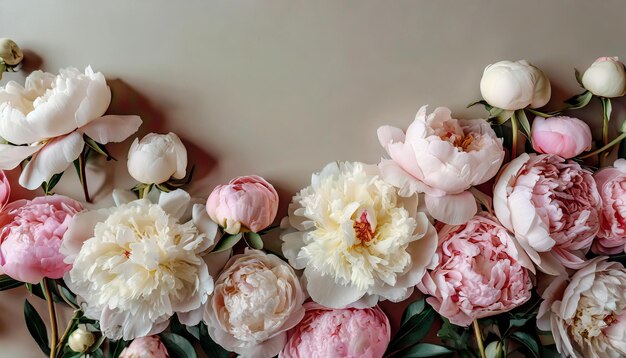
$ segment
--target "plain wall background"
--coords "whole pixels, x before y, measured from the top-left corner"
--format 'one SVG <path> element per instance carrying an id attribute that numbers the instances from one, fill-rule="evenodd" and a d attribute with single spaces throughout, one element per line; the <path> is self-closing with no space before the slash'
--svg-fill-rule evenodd
<path id="1" fill-rule="evenodd" d="M 65 66 L 84 67 L 89 64 L 108 77 L 114 96 L 111 113 L 143 115 L 146 131 L 175 131 L 188 143 L 192 159 L 201 169 L 192 193 L 206 196 L 215 185 L 240 174 L 261 174 L 277 186 L 286 204 L 291 194 L 308 183 L 311 174 L 332 160 L 355 160 L 376 163 L 383 153 L 376 138 L 376 129 L 384 123 L 407 127 L 420 105 L 449 106 L 457 117 L 479 117 L 485 114 L 480 108 L 466 109 L 467 104 L 479 98 L 478 84 L 485 65 L 504 59 L 526 59 L 544 70 L 552 80 L 554 104 L 580 91 L 572 73 L 574 67 L 584 70 L 597 56 L 626 56 L 626 2 L 619 0 L 588 1 L 574 0 L 370 1 L 174 1 L 158 0 L 56 1 L 0 0 L 0 37 L 10 37 L 31 53 L 27 61 L 53 73 Z M 40 355 L 23 322 L 22 309 L 23 292 L 0 293 L 0 357 L 36 357 Z M 126 162 L 122 160 L 107 169 L 113 184 L 127 188 L 133 185 L 122 173 Z M 601 118 L 597 104 L 590 108 L 588 121 Z M 130 143 L 126 142 L 113 148 L 123 156 Z M 13 79 L 20 81 L 23 74 L 9 74 L 1 82 Z M 61 188 L 77 186 L 70 175 Z M 623 101 L 613 105 L 618 113 Z M 98 199 L 106 200 L 105 192 Z"/>

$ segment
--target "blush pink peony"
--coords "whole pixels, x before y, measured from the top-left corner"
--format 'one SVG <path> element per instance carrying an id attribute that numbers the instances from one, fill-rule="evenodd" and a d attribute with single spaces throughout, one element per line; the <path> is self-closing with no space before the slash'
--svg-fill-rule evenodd
<path id="1" fill-rule="evenodd" d="M 271 225 L 277 214 L 279 198 L 277 193 L 273 186 L 261 177 L 252 175 L 239 177 L 232 180 L 226 185 L 221 185 L 215 188 L 207 200 L 207 210 L 211 219 L 223 227 L 228 234 L 236 234 L 242 231 L 248 231 L 257 232 Z"/>
<path id="2" fill-rule="evenodd" d="M 530 272 L 533 268 L 532 263 L 522 249 L 518 248 L 506 229 L 498 223 L 496 219 L 486 214 L 478 214 L 461 226 L 444 226 L 439 232 L 439 243 L 437 251 L 438 261 L 437 267 L 425 275 L 418 287 L 423 292 L 432 296 L 426 300 L 440 314 L 449 319 L 451 323 L 461 326 L 469 326 L 473 320 L 506 312 L 526 302 L 531 296 L 532 283 Z"/>
<path id="3" fill-rule="evenodd" d="M 618 159 L 612 167 L 604 168 L 594 174 L 594 178 L 597 184 L 598 190 L 602 199 L 602 210 L 600 219 L 600 229 L 592 247 L 592 251 L 601 254 L 605 254 L 609 255 L 624 252 L 626 243 L 626 160 L 622 159 Z"/>
<path id="4" fill-rule="evenodd" d="M 558 117 L 543 118 L 538 116 L 534 119 L 531 132 L 533 149 L 540 153 L 558 155 L 566 159 L 572 158 L 591 148 L 592 140 L 592 135 L 591 130 L 587 124 L 581 120 L 576 118 L 562 116 Z"/>
<path id="5" fill-rule="evenodd" d="M 586 263 L 584 256 L 588 251 L 600 227 L 600 217 L 601 199 L 591 172 L 583 169 L 575 162 L 565 160 L 559 156 L 528 154 L 524 153 L 504 167 L 494 188 L 494 207 L 496 215 L 502 224 L 514 233 L 517 240 L 540 270 L 548 274 L 557 275 L 565 273 L 564 267 L 577 269 Z"/>
<path id="6" fill-rule="evenodd" d="M 8 204 L 10 197 L 11 189 L 10 184 L 7 178 L 2 170 L 0 170 L 0 211 L 2 211 L 4 207 Z"/>
<path id="7" fill-rule="evenodd" d="M 69 198 L 58 195 L 53 196 L 39 197 L 31 201 L 21 200 L 9 204 L 0 214 L 0 268 L 8 275 L 17 280 L 35 284 L 45 277 L 55 279 L 61 278 L 72 266 L 64 263 L 65 256 L 59 252 L 63 236 L 66 231 L 73 216 L 82 209 L 81 204 Z"/>
<path id="8" fill-rule="evenodd" d="M 153 335 L 153 336 L 142 337 L 133 340 L 130 345 L 123 350 L 119 356 L 119 358 L 168 358 L 169 356 L 166 348 L 161 341 L 158 336 Z"/>
<path id="9" fill-rule="evenodd" d="M 378 358 L 382 357 L 389 343 L 391 330 L 388 319 L 379 307 L 360 309 L 355 308 L 337 309 L 330 309 L 313 302 L 305 303 L 306 314 L 300 324 L 290 331 L 287 343 L 278 358 L 325 358 L 332 357 L 355 358 Z"/>
<path id="10" fill-rule="evenodd" d="M 426 208 L 434 218 L 448 224 L 462 224 L 473 216 L 477 209 L 474 197 L 467 191 L 470 187 L 484 183 L 496 175 L 503 161 L 505 153 L 500 139 L 491 128 L 488 122 L 482 119 L 468 120 L 459 120 L 451 118 L 451 111 L 447 108 L 436 108 L 432 114 L 426 115 L 427 106 L 423 106 L 418 112 L 414 122 L 410 125 L 405 134 L 401 129 L 390 126 L 383 126 L 378 129 L 378 139 L 392 160 L 383 159 L 379 166 L 384 180 L 397 187 L 401 196 L 410 196 L 416 193 L 425 193 Z"/>

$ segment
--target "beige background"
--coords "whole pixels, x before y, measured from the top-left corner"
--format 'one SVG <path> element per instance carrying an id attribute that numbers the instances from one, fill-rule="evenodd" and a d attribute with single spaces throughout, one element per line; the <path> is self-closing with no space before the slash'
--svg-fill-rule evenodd
<path id="1" fill-rule="evenodd" d="M 386 123 L 406 127 L 422 104 L 449 106 L 460 117 L 477 117 L 484 114 L 480 109 L 465 109 L 465 105 L 479 97 L 478 85 L 482 70 L 487 64 L 504 59 L 527 59 L 544 70 L 552 80 L 556 103 L 579 90 L 573 76 L 573 67 L 584 69 L 598 56 L 615 55 L 626 58 L 626 1 L 546 0 L 505 1 L 501 0 L 450 1 L 172 1 L 160 0 L 54 1 L 0 0 L 0 37 L 11 37 L 30 52 L 27 65 L 54 72 L 65 66 L 83 67 L 89 64 L 107 75 L 115 92 L 111 113 L 143 115 L 149 130 L 176 132 L 187 141 L 201 178 L 191 190 L 197 195 L 207 195 L 214 185 L 237 175 L 256 173 L 267 178 L 279 188 L 285 202 L 294 191 L 307 184 L 310 174 L 332 160 L 357 160 L 375 163 L 382 154 L 375 133 L 377 127 Z M 29 337 L 22 319 L 23 292 L 0 293 L 0 357 L 39 357 L 37 348 Z M 115 174 L 110 181 L 119 186 L 132 186 L 128 179 Z M 126 152 L 129 142 L 116 146 L 116 153 Z M 66 189 L 76 185 L 71 176 L 62 185 Z M 7 75 L 2 83 L 9 79 L 21 80 L 21 75 Z M 118 163 L 118 175 L 125 165 L 123 160 Z"/>

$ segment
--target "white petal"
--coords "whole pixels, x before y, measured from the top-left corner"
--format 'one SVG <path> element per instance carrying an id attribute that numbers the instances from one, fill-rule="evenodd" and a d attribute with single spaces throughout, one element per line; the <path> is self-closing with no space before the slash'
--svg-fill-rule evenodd
<path id="1" fill-rule="evenodd" d="M 114 201 L 116 206 L 120 206 L 124 204 L 127 204 L 133 201 L 137 200 L 137 196 L 131 191 L 130 190 L 114 189 L 112 193 L 112 197 Z"/>
<path id="2" fill-rule="evenodd" d="M 185 191 L 181 189 L 178 189 L 168 193 L 161 193 L 159 197 L 158 204 L 163 210 L 172 216 L 177 218 L 181 218 L 184 214 L 187 208 L 190 203 L 191 198 L 189 194 Z"/>
<path id="3" fill-rule="evenodd" d="M 477 211 L 477 205 L 474 197 L 471 193 L 466 191 L 459 194 L 451 194 L 440 197 L 436 197 L 426 194 L 425 199 L 426 206 L 430 214 L 437 220 L 450 225 L 460 225 L 466 222 L 474 216 Z"/>
<path id="4" fill-rule="evenodd" d="M 307 289 L 313 300 L 314 301 L 324 306 L 337 309 L 346 307 L 360 299 L 364 295 L 366 291 L 354 287 L 336 284 L 333 278 L 329 276 L 323 276 L 318 272 L 313 269 L 307 267 L 304 273 L 307 279 Z"/>
<path id="5" fill-rule="evenodd" d="M 218 225 L 210 219 L 208 214 L 204 205 L 198 204 L 194 204 L 192 211 L 192 220 L 194 224 L 198 229 L 200 233 L 204 233 L 208 239 L 207 245 L 209 246 L 205 249 L 210 249 L 215 245 L 218 234 Z"/>
<path id="6" fill-rule="evenodd" d="M 111 142 L 115 143 L 124 141 L 138 130 L 142 123 L 141 117 L 132 115 L 127 116 L 107 115 L 96 119 L 79 129 L 80 131 L 101 144 L 105 144 Z"/>
<path id="7" fill-rule="evenodd" d="M 84 211 L 76 214 L 73 218 L 63 237 L 62 245 L 59 250 L 65 257 L 64 262 L 69 264 L 73 263 L 82 246 L 85 241 L 93 237 L 96 224 L 107 219 L 108 213 L 107 209 L 101 209 L 103 210 L 91 211 Z"/>
<path id="8" fill-rule="evenodd" d="M 209 270 L 209 274 L 213 277 L 218 277 L 220 273 L 230 258 L 233 250 L 227 250 L 219 252 L 206 254 L 203 258 Z"/>
<path id="9" fill-rule="evenodd" d="M 79 128 L 102 116 L 106 111 L 110 104 L 111 100 L 111 92 L 106 83 L 104 75 L 99 72 L 94 74 L 89 67 L 84 73 L 89 76 L 91 80 L 85 79 L 82 81 L 86 82 L 87 86 L 84 91 L 84 97 L 77 109 L 76 108 L 75 119 L 76 123 Z"/>
<path id="10" fill-rule="evenodd" d="M 0 169 L 5 170 L 10 170 L 15 168 L 24 160 L 35 153 L 43 147 L 43 145 L 31 146 L 16 146 L 5 144 L 0 144 Z"/>
<path id="11" fill-rule="evenodd" d="M 69 135 L 55 139 L 45 145 L 37 154 L 32 157 L 31 161 L 27 164 L 22 173 L 19 180 L 20 184 L 24 187 L 31 190 L 37 189 L 42 183 L 50 180 L 53 175 L 65 171 L 72 163 L 76 159 L 80 156 L 84 146 L 84 142 L 81 134 L 77 132 L 72 132 Z"/>
<path id="12" fill-rule="evenodd" d="M 170 133 L 170 138 L 172 139 L 174 147 L 173 150 L 176 155 L 176 159 L 177 163 L 176 172 L 171 176 L 176 179 L 181 179 L 186 176 L 187 160 L 187 151 L 184 145 L 178 136 L 174 133 Z"/>
<path id="13" fill-rule="evenodd" d="M 502 170 L 500 175 L 494 187 L 493 194 L 493 204 L 495 213 L 498 219 L 504 226 L 510 230 L 513 230 L 513 226 L 511 216 L 511 214 L 508 203 L 508 197 L 509 193 L 507 192 L 511 179 L 516 176 L 519 171 L 526 163 L 530 158 L 528 154 L 523 153 L 505 166 Z"/>

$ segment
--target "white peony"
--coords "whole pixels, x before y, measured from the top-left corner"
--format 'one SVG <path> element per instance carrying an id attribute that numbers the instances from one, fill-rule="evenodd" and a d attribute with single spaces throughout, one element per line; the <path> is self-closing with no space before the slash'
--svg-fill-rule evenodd
<path id="1" fill-rule="evenodd" d="M 546 75 L 536 67 L 524 60 L 519 61 L 501 61 L 487 66 L 484 71 L 480 84 L 480 90 L 482 95 L 486 102 L 495 107 L 507 110 L 516 110 L 528 107 L 533 108 L 538 108 L 547 104 L 550 99 L 551 93 L 551 88 L 550 83 Z"/>
<path id="2" fill-rule="evenodd" d="M 312 185 L 298 192 L 290 205 L 288 222 L 295 229 L 282 235 L 282 251 L 293 267 L 303 269 L 308 291 L 314 301 L 327 307 L 342 308 L 347 306 L 372 307 L 382 298 L 396 302 L 406 299 L 413 291 L 414 287 L 421 279 L 427 267 L 433 267 L 437 242 L 436 233 L 425 214 L 417 211 L 417 202 L 414 198 L 401 200 L 393 186 L 379 178 L 377 168 L 359 163 L 330 163 L 320 173 L 312 175 Z"/>
<path id="3" fill-rule="evenodd" d="M 626 93 L 626 70 L 623 63 L 619 61 L 618 57 L 600 57 L 586 70 L 582 76 L 582 83 L 584 87 L 596 96 L 611 98 L 624 96 Z"/>
<path id="4" fill-rule="evenodd" d="M 215 291 L 207 307 L 205 318 L 211 338 L 229 351 L 233 351 L 244 357 L 267 358 L 276 356 L 287 342 L 287 332 L 301 321 L 305 312 L 303 305 L 306 296 L 294 271 L 289 265 L 276 256 L 259 251 L 246 249 L 245 254 L 233 256 L 217 279 L 215 285 Z"/>
<path id="5" fill-rule="evenodd" d="M 187 152 L 185 147 L 179 137 L 175 133 L 162 134 L 151 133 L 140 139 L 136 138 L 129 149 L 127 166 L 130 175 L 135 179 L 141 183 L 152 184 L 160 184 L 166 182 L 172 177 L 175 179 L 181 179 L 185 177 L 187 164 Z"/>
<path id="6" fill-rule="evenodd" d="M 213 280 L 201 255 L 213 246 L 218 226 L 209 219 L 202 205 L 198 204 L 191 206 L 190 195 L 180 189 L 160 196 L 158 204 L 153 204 L 148 199 L 137 200 L 111 208 L 77 214 L 65 235 L 61 251 L 67 256 L 66 263 L 73 263 L 73 268 L 65 275 L 64 279 L 69 288 L 77 295 L 87 317 L 99 320 L 101 330 L 108 338 L 128 340 L 158 333 L 166 328 L 172 315 L 176 313 L 183 324 L 196 325 L 201 319 L 205 303 L 213 290 Z M 189 215 L 193 219 L 185 220 Z"/>

